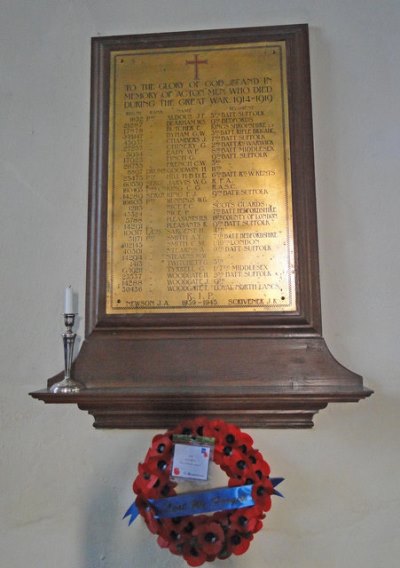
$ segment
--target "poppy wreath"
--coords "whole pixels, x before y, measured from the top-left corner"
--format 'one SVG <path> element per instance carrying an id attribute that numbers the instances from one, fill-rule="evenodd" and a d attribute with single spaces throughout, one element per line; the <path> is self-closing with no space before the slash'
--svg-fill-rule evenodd
<path id="1" fill-rule="evenodd" d="M 254 536 L 262 527 L 265 514 L 271 507 L 271 495 L 280 493 L 274 490 L 273 480 L 269 478 L 270 468 L 260 452 L 253 448 L 253 439 L 234 425 L 216 419 L 197 418 L 183 422 L 176 427 L 154 437 L 143 463 L 138 464 L 138 474 L 133 484 L 133 490 L 137 496 L 135 502 L 137 508 L 151 533 L 158 535 L 157 542 L 163 548 L 168 548 L 172 553 L 183 557 L 189 566 L 201 566 L 204 562 L 229 558 L 232 554 L 239 555 L 247 551 Z M 172 438 L 176 435 L 211 437 L 215 439 L 213 461 L 227 474 L 229 487 L 251 485 L 251 495 L 254 506 L 218 511 L 210 515 L 202 514 L 182 516 L 171 518 L 159 518 L 150 500 L 175 496 L 177 483 L 170 477 L 174 443 Z"/>

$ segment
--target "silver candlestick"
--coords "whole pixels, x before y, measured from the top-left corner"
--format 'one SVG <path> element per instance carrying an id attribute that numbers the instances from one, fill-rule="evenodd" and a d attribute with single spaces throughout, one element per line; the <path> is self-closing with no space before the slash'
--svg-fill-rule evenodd
<path id="1" fill-rule="evenodd" d="M 64 358 L 65 364 L 64 379 L 61 381 L 51 386 L 50 391 L 54 393 L 61 393 L 66 394 L 71 393 L 75 393 L 85 388 L 85 386 L 71 378 L 71 369 L 73 357 L 74 346 L 76 335 L 72 330 L 74 323 L 76 314 L 72 313 L 64 313 L 64 322 L 67 329 L 62 335 L 64 348 Z"/>

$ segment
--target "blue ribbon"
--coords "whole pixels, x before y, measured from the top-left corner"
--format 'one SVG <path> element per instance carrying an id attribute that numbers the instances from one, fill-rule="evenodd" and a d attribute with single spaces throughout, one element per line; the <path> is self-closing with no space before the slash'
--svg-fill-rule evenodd
<path id="1" fill-rule="evenodd" d="M 149 499 L 148 502 L 153 507 L 158 518 L 169 518 L 178 517 L 224 510 L 228 510 L 254 506 L 254 501 L 252 497 L 252 485 L 238 486 L 214 489 L 198 492 L 178 495 L 171 497 L 156 499 Z M 129 525 L 131 525 L 138 515 L 139 511 L 134 501 L 128 509 L 123 518 L 129 517 Z M 283 481 L 283 478 L 271 478 L 270 480 L 274 488 Z M 274 494 L 283 497 L 281 493 L 274 489 Z"/>
<path id="2" fill-rule="evenodd" d="M 130 526 L 134 521 L 138 515 L 139 513 L 139 511 L 135 503 L 134 501 L 126 512 L 123 518 L 125 518 L 128 516 L 130 516 L 128 526 Z"/>
<path id="3" fill-rule="evenodd" d="M 284 478 L 270 478 L 270 480 L 274 488 L 278 485 L 284 481 Z M 278 496 L 284 498 L 283 494 L 278 491 L 275 488 L 273 494 Z"/>

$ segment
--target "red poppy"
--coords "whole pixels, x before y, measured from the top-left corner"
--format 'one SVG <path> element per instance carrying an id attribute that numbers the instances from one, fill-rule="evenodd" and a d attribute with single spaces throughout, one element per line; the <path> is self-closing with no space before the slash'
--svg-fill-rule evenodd
<path id="1" fill-rule="evenodd" d="M 256 484 L 252 487 L 252 497 L 254 501 L 255 506 L 260 508 L 264 511 L 269 511 L 271 507 L 271 496 L 274 490 L 272 484 L 269 479 L 265 479 L 263 482 Z"/>
<path id="2" fill-rule="evenodd" d="M 174 518 L 164 518 L 163 521 L 163 533 L 164 531 L 168 532 L 173 530 L 177 532 L 178 532 L 182 531 L 184 526 L 186 525 L 186 518 L 184 517 L 178 517 Z"/>
<path id="3" fill-rule="evenodd" d="M 262 528 L 263 524 L 260 518 L 265 517 L 262 513 L 254 507 L 244 508 L 236 510 L 230 517 L 230 524 L 231 528 L 236 530 L 242 533 L 249 533 L 247 532 L 256 533 Z"/>
<path id="4" fill-rule="evenodd" d="M 149 449 L 146 456 L 145 461 L 153 457 L 161 459 L 161 457 L 166 457 L 170 459 L 173 446 L 173 443 L 170 436 L 164 435 L 156 435 L 152 441 L 152 445 Z"/>
<path id="5" fill-rule="evenodd" d="M 168 519 L 170 518 L 162 519 L 162 523 L 158 532 L 159 536 L 158 542 L 162 548 L 169 548 L 170 552 L 182 556 L 184 547 L 190 543 L 192 539 L 191 531 L 186 531 L 185 529 L 188 522 L 188 517 L 179 517 L 181 518 Z"/>
<path id="6" fill-rule="evenodd" d="M 261 454 L 258 450 L 251 450 L 248 454 L 248 458 L 251 463 L 253 468 L 257 475 L 260 480 L 263 476 L 268 477 L 270 473 L 270 468 L 267 462 L 263 458 Z"/>
<path id="7" fill-rule="evenodd" d="M 164 473 L 157 476 L 155 473 L 148 472 L 148 468 L 144 467 L 136 478 L 133 485 L 133 489 L 136 494 L 144 496 L 147 499 L 155 499 L 172 496 L 176 494 L 174 490 L 176 483 L 170 480 L 168 474 Z"/>
<path id="8" fill-rule="evenodd" d="M 227 468 L 230 477 L 230 481 L 234 479 L 241 481 L 240 485 L 249 484 L 254 483 L 257 479 L 251 462 L 240 451 L 235 449 L 230 456 L 226 456 L 223 460 L 221 467 L 222 469 Z"/>
<path id="9" fill-rule="evenodd" d="M 207 521 L 197 526 L 193 532 L 193 536 L 196 538 L 197 545 L 208 555 L 212 555 L 215 557 L 223 548 L 225 538 L 222 526 L 216 522 L 208 522 L 208 518 Z"/>
<path id="10" fill-rule="evenodd" d="M 226 511 L 217 511 L 212 515 L 211 519 L 221 525 L 223 529 L 228 529 L 230 524 L 229 517 Z"/>
<path id="11" fill-rule="evenodd" d="M 232 473 L 236 474 L 236 464 L 242 460 L 243 456 L 241 452 L 237 449 L 230 446 L 225 446 L 222 453 L 219 453 L 218 458 L 218 463 L 221 467 L 227 474 Z"/>
<path id="12" fill-rule="evenodd" d="M 139 472 L 133 484 L 133 491 L 139 495 L 144 493 L 146 497 L 151 498 L 149 493 L 159 481 L 158 477 L 155 473 L 151 473 L 148 468 L 143 464 L 139 464 L 138 468 Z"/>
<path id="13" fill-rule="evenodd" d="M 236 555 L 240 555 L 245 553 L 248 549 L 250 545 L 250 540 L 243 535 L 234 530 L 230 530 L 227 534 L 226 541 L 227 539 L 227 549 L 232 553 Z"/>
<path id="14" fill-rule="evenodd" d="M 182 532 L 176 527 L 170 527 L 168 530 L 164 522 L 159 531 L 159 536 L 157 540 L 158 544 L 163 548 L 168 548 L 173 554 L 182 555 L 184 546 L 191 540 L 191 536 L 186 534 Z"/>
<path id="15" fill-rule="evenodd" d="M 211 420 L 207 420 L 203 419 L 203 435 L 209 437 L 214 437 L 219 436 L 221 431 L 224 429 L 225 424 L 226 423 L 218 419 Z"/>
<path id="16" fill-rule="evenodd" d="M 216 446 L 223 446 L 227 445 L 232 446 L 237 446 L 241 436 L 241 431 L 235 425 L 221 422 L 218 427 L 219 428 L 218 435 L 216 442 Z"/>
<path id="17" fill-rule="evenodd" d="M 185 542 L 182 548 L 182 555 L 185 560 L 189 566 L 197 567 L 201 565 L 208 560 L 207 555 L 199 546 L 189 541 Z"/>
<path id="18" fill-rule="evenodd" d="M 146 458 L 145 464 L 144 464 L 147 472 L 159 476 L 163 474 L 169 475 L 171 470 L 171 462 L 172 464 L 171 456 L 164 456 L 153 456 Z"/>
<path id="19" fill-rule="evenodd" d="M 203 436 L 204 424 L 204 418 L 199 417 L 192 420 L 187 420 L 182 422 L 175 428 L 169 431 L 168 433 L 172 434 L 194 436 Z"/>

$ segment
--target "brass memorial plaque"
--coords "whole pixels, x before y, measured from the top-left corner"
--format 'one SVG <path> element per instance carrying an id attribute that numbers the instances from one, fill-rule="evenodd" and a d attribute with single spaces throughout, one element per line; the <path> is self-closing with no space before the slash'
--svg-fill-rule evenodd
<path id="1" fill-rule="evenodd" d="M 108 176 L 107 273 L 106 314 L 116 314 L 183 312 L 288 312 L 296 310 L 296 300 L 286 64 L 286 48 L 284 40 L 228 45 L 160 48 L 111 52 Z"/>

